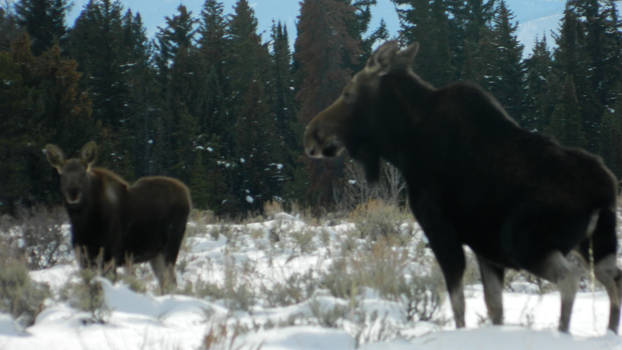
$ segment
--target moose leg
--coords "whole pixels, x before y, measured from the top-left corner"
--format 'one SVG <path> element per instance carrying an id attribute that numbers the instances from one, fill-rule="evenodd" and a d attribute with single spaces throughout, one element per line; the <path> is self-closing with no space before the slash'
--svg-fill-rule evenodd
<path id="1" fill-rule="evenodd" d="M 452 308 L 455 323 L 457 328 L 463 328 L 465 325 L 465 303 L 462 279 L 466 264 L 465 255 L 462 245 L 454 228 L 442 213 L 441 207 L 432 192 L 422 193 L 411 191 L 410 196 L 411 209 L 422 227 L 438 263 L 444 276 Z"/>
<path id="2" fill-rule="evenodd" d="M 610 302 L 610 308 L 608 328 L 615 333 L 617 333 L 619 324 L 621 299 L 622 281 L 622 271 L 617 267 L 615 255 L 609 255 L 597 263 L 594 267 L 595 276 L 604 286 L 607 292 Z"/>
<path id="3" fill-rule="evenodd" d="M 504 268 L 500 267 L 491 263 L 485 258 L 476 254 L 484 289 L 484 295 L 489 317 L 494 325 L 499 325 L 503 324 L 503 311 L 502 294 L 503 288 Z"/>
<path id="4" fill-rule="evenodd" d="M 462 279 L 464 271 L 466 265 L 464 252 L 461 245 L 458 241 L 444 240 L 436 238 L 429 239 L 431 247 L 434 253 L 443 273 L 449 295 L 455 322 L 456 328 L 463 328 L 465 325 L 465 303 Z"/>
<path id="5" fill-rule="evenodd" d="M 585 240 L 579 247 L 579 251 L 586 261 L 594 261 L 594 274 L 597 280 L 602 283 L 606 290 L 610 301 L 610 308 L 608 328 L 615 333 L 617 333 L 620 319 L 620 311 L 622 295 L 622 271 L 617 267 L 616 260 L 617 243 L 616 230 L 616 215 L 614 211 L 609 209 L 605 209 L 600 211 L 595 229 L 592 233 L 590 238 Z"/>
<path id="6" fill-rule="evenodd" d="M 563 332 L 568 332 L 572 310 L 576 293 L 578 288 L 579 278 L 578 272 L 571 262 L 558 251 L 553 251 L 534 269 L 529 269 L 531 272 L 556 284 L 560 290 L 561 300 L 561 312 L 559 324 L 559 330 Z"/>
<path id="7" fill-rule="evenodd" d="M 154 258 L 150 260 L 151 267 L 158 280 L 160 288 L 160 293 L 163 294 L 167 291 L 168 285 L 169 274 L 167 265 L 164 256 L 161 254 L 157 254 Z"/>

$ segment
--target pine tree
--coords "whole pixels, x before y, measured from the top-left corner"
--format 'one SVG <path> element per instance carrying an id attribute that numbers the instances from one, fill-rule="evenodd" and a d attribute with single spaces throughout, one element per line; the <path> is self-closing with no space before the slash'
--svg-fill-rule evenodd
<path id="1" fill-rule="evenodd" d="M 602 113 L 589 73 L 591 64 L 590 54 L 586 49 L 587 35 L 584 24 L 578 15 L 576 4 L 570 0 L 566 6 L 559 34 L 555 37 L 558 48 L 554 51 L 553 80 L 553 91 L 560 91 L 567 95 L 569 81 L 571 81 L 577 101 L 576 105 L 569 97 L 561 98 L 561 101 L 570 101 L 571 105 L 564 107 L 568 110 L 574 107 L 579 114 L 579 118 L 583 135 L 581 140 L 570 143 L 585 146 L 587 150 L 595 153 L 599 152 L 598 130 L 600 130 L 600 120 Z M 564 135 L 564 131 L 553 130 L 554 134 L 560 133 Z M 556 106 L 557 111 L 561 106 Z"/>
<path id="2" fill-rule="evenodd" d="M 95 135 L 96 131 L 90 118 L 91 108 L 87 95 L 78 88 L 79 74 L 76 70 L 76 62 L 61 57 L 60 48 L 56 45 L 38 57 L 31 54 L 29 37 L 25 35 L 15 41 L 10 52 L 0 52 L 0 80 L 6 82 L 0 86 L 0 115 L 7 117 L 0 119 L 0 176 L 3 180 L 0 184 L 0 212 L 12 211 L 17 204 L 28 205 L 57 198 L 57 180 L 41 153 L 44 143 L 53 142 L 65 147 L 75 149 Z"/>
<path id="3" fill-rule="evenodd" d="M 619 93 L 620 86 L 618 84 L 622 78 L 622 20 L 618 15 L 618 7 L 614 0 L 607 0 L 603 6 L 601 16 L 603 20 L 605 28 L 603 35 L 604 46 L 605 48 L 602 59 L 603 65 L 603 82 L 600 88 L 602 98 L 602 102 L 606 109 L 616 105 L 622 97 Z"/>
<path id="4" fill-rule="evenodd" d="M 426 1 L 420 0 L 393 0 L 394 4 L 402 6 L 398 11 L 401 27 L 400 36 L 405 43 L 419 42 L 421 49 L 415 61 L 415 70 L 422 78 L 436 86 L 441 86 L 450 82 L 456 75 L 456 69 L 452 65 L 451 51 L 449 45 L 449 21 L 446 8 L 443 0 Z M 406 3 L 411 6 L 405 8 Z"/>
<path id="5" fill-rule="evenodd" d="M 348 21 L 354 11 L 353 7 L 341 1 L 329 0 L 306 0 L 301 3 L 301 9 L 298 25 L 298 34 L 295 45 L 296 49 L 295 58 L 298 65 L 298 72 L 301 84 L 296 98 L 300 103 L 300 122 L 305 126 L 313 116 L 329 105 L 340 94 L 341 90 L 353 73 L 350 64 L 360 56 L 361 51 L 357 39 L 352 37 L 347 27 Z M 310 204 L 317 205 L 329 206 L 334 204 L 334 194 L 341 185 L 343 169 L 343 158 L 331 161 L 317 162 L 306 160 L 310 181 L 307 198 Z"/>
<path id="6" fill-rule="evenodd" d="M 271 81 L 270 76 L 270 56 L 266 46 L 262 45 L 260 37 L 257 33 L 257 20 L 252 9 L 246 0 L 239 0 L 234 7 L 234 12 L 229 22 L 228 33 L 230 37 L 227 68 L 231 91 L 231 97 L 228 102 L 231 107 L 229 116 L 234 126 L 232 135 L 234 144 L 232 159 L 237 166 L 232 175 L 230 186 L 235 201 L 239 206 L 238 210 L 246 211 L 261 209 L 264 201 L 271 200 L 274 195 L 280 194 L 280 185 L 276 176 L 274 166 L 279 143 L 277 138 L 275 121 L 270 104 Z"/>
<path id="7" fill-rule="evenodd" d="M 371 7 L 376 5 L 377 0 L 336 0 L 353 9 L 351 12 L 344 13 L 344 22 L 347 28 L 350 37 L 356 40 L 359 44 L 359 57 L 345 57 L 350 68 L 354 71 L 358 71 L 363 68 L 365 62 L 378 35 L 382 35 L 382 28 L 379 28 L 366 37 L 364 36 L 369 30 L 369 26 L 371 19 Z"/>
<path id="8" fill-rule="evenodd" d="M 517 24 L 512 23 L 514 17 L 512 13 L 505 5 L 505 1 L 501 0 L 495 13 L 491 35 L 490 50 L 492 59 L 488 60 L 485 73 L 486 88 L 496 97 L 512 118 L 524 124 L 523 120 L 525 112 L 524 105 L 525 88 L 524 81 L 525 71 L 522 59 L 523 45 L 520 44 L 516 36 Z"/>
<path id="9" fill-rule="evenodd" d="M 389 34 L 386 23 L 382 18 L 377 28 L 371 32 L 368 37 L 364 38 L 361 43 L 362 58 L 368 57 L 373 53 L 373 49 L 377 43 L 378 44 L 382 43 L 389 39 Z M 361 62 L 365 62 L 364 58 Z"/>
<path id="10" fill-rule="evenodd" d="M 25 27 L 31 38 L 32 50 L 35 55 L 39 55 L 54 44 L 64 38 L 67 30 L 64 23 L 66 14 L 71 4 L 66 0 L 20 0 L 15 3 L 15 7 L 19 24 Z"/>
<path id="11" fill-rule="evenodd" d="M 198 99 L 201 101 L 197 115 L 198 133 L 195 150 L 197 158 L 193 167 L 191 182 L 192 191 L 205 200 L 195 201 L 195 205 L 205 208 L 209 208 L 220 214 L 225 212 L 223 203 L 228 203 L 231 198 L 227 183 L 227 176 L 228 172 L 226 157 L 223 151 L 233 149 L 233 143 L 231 135 L 231 125 L 227 123 L 228 107 L 227 99 L 228 93 L 228 81 L 226 77 L 225 64 L 227 55 L 228 45 L 226 37 L 227 25 L 223 12 L 223 6 L 221 2 L 214 0 L 205 0 L 199 22 L 198 34 L 199 76 L 200 83 Z M 203 186 L 192 186 L 193 182 L 205 184 Z"/>
<path id="12" fill-rule="evenodd" d="M 525 60 L 526 72 L 526 91 L 525 106 L 526 110 L 523 118 L 519 121 L 521 126 L 529 130 L 542 132 L 549 123 L 553 107 L 552 99 L 553 93 L 551 87 L 551 79 L 552 61 L 551 54 L 548 50 L 545 35 L 541 40 L 537 40 L 532 53 L 530 57 Z"/>
<path id="13" fill-rule="evenodd" d="M 9 51 L 11 42 L 18 38 L 19 29 L 16 16 L 13 12 L 8 4 L 0 4 L 0 51 Z"/>
<path id="14" fill-rule="evenodd" d="M 153 161 L 153 142 L 155 122 L 151 112 L 156 106 L 157 92 L 155 81 L 155 72 L 151 63 L 151 53 L 152 49 L 146 35 L 146 31 L 139 13 L 134 14 L 129 9 L 122 18 L 122 46 L 127 57 L 123 69 L 123 79 L 128 89 L 126 126 L 131 132 L 127 133 L 124 146 L 129 151 L 134 171 L 134 177 L 156 174 L 155 165 Z"/>
<path id="15" fill-rule="evenodd" d="M 129 107 L 131 103 L 127 73 L 131 65 L 135 63 L 134 58 L 129 56 L 133 48 L 124 46 L 123 9 L 119 0 L 90 0 L 77 18 L 67 40 L 67 50 L 70 56 L 76 60 L 82 73 L 82 86 L 88 90 L 93 104 L 93 119 L 102 126 L 101 133 L 97 138 L 99 149 L 99 163 L 113 169 L 125 177 L 130 179 L 134 178 L 134 168 L 131 152 L 131 136 L 134 131 L 129 129 L 130 111 Z"/>
<path id="16" fill-rule="evenodd" d="M 287 28 L 280 23 L 273 24 L 271 36 L 273 49 L 272 54 L 272 83 L 271 102 L 275 124 L 275 136 L 278 142 L 278 146 L 275 150 L 275 175 L 283 189 L 281 196 L 288 200 L 292 201 L 301 197 L 307 185 L 308 180 L 307 176 L 295 178 L 295 168 L 301 165 L 300 160 L 304 155 L 301 146 L 302 142 L 300 138 L 303 132 L 302 128 L 297 119 L 297 106 L 295 102 L 295 93 L 292 66 L 292 55 L 290 50 L 289 39 Z"/>
<path id="17" fill-rule="evenodd" d="M 452 66 L 456 67 L 457 76 L 452 80 L 471 80 L 485 85 L 484 74 L 486 64 L 492 59 L 488 44 L 491 40 L 490 32 L 491 30 L 491 22 L 494 16 L 495 4 L 495 0 L 489 0 L 485 2 L 482 0 L 466 1 L 458 0 L 446 0 L 446 4 L 449 20 L 448 24 L 449 30 L 449 47 L 451 48 Z"/>
<path id="18" fill-rule="evenodd" d="M 175 16 L 165 18 L 167 25 L 157 33 L 158 49 L 156 56 L 160 94 L 160 105 L 154 141 L 155 142 L 154 155 L 161 167 L 158 172 L 174 176 L 184 181 L 188 181 L 194 161 L 193 146 L 196 139 L 196 125 L 195 108 L 198 101 L 195 97 L 198 92 L 196 87 L 198 79 L 195 75 L 198 71 L 198 58 L 194 44 L 195 28 L 197 20 L 192 17 L 192 13 L 183 5 L 179 5 Z"/>
<path id="19" fill-rule="evenodd" d="M 224 64 L 227 53 L 227 42 L 226 37 L 227 25 L 223 13 L 223 6 L 221 2 L 214 0 L 206 0 L 203 6 L 198 32 L 200 36 L 198 42 L 199 52 L 201 59 L 202 75 L 205 82 L 204 106 L 204 110 L 199 117 L 200 119 L 199 126 L 200 132 L 205 134 L 214 133 L 223 134 L 227 126 L 224 119 L 226 110 L 225 99 L 227 88 L 227 80 L 225 77 L 225 69 Z"/>
<path id="20" fill-rule="evenodd" d="M 622 109 L 622 103 L 620 103 L 616 109 L 607 109 L 602 118 L 602 123 L 600 133 L 601 137 L 600 142 L 601 155 L 606 165 L 619 177 L 622 173 L 622 113 L 618 112 L 617 108 Z"/>
<path id="21" fill-rule="evenodd" d="M 575 84 L 571 76 L 567 76 L 562 86 L 561 94 L 551 116 L 548 133 L 555 135 L 561 144 L 566 146 L 581 147 L 585 147 L 587 143 L 584 131 Z"/>
<path id="22" fill-rule="evenodd" d="M 195 158 L 192 168 L 192 173 L 190 177 L 189 187 L 191 188 L 192 194 L 192 200 L 194 208 L 200 208 L 205 209 L 210 208 L 210 196 L 208 178 L 207 180 L 206 173 L 207 173 L 203 159 L 203 152 L 194 152 Z"/>

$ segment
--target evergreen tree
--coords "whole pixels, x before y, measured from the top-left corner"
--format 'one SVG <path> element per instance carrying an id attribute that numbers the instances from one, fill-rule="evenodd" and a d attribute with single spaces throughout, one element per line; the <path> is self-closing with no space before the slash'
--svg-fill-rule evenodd
<path id="1" fill-rule="evenodd" d="M 587 142 L 583 128 L 575 84 L 571 76 L 567 76 L 562 86 L 561 94 L 551 116 L 548 133 L 554 134 L 561 144 L 566 146 L 581 147 L 585 147 Z"/>
<path id="2" fill-rule="evenodd" d="M 207 180 L 206 173 L 207 173 L 203 159 L 203 152 L 195 152 L 195 159 L 192 168 L 192 173 L 190 177 L 189 187 L 191 188 L 193 206 L 196 208 L 210 208 L 210 196 L 208 178 Z"/>
<path id="3" fill-rule="evenodd" d="M 344 57 L 350 67 L 354 71 L 359 71 L 363 66 L 378 36 L 383 36 L 382 27 L 380 27 L 366 37 L 365 36 L 369 29 L 369 24 L 371 20 L 371 7 L 376 5 L 377 0 L 336 0 L 346 6 L 348 6 L 353 10 L 344 14 L 344 21 L 350 37 L 354 38 L 359 44 L 359 57 Z"/>
<path id="4" fill-rule="evenodd" d="M 165 18 L 167 26 L 157 32 L 158 50 L 156 57 L 160 95 L 160 108 L 154 140 L 155 144 L 154 155 L 161 167 L 158 171 L 178 178 L 188 182 L 194 161 L 193 146 L 196 139 L 196 121 L 195 114 L 197 86 L 198 59 L 194 42 L 196 20 L 184 5 L 179 5 L 175 16 Z"/>
<path id="5" fill-rule="evenodd" d="M 62 58 L 57 44 L 38 57 L 31 54 L 29 37 L 26 35 L 15 41 L 10 52 L 0 52 L 0 80 L 6 83 L 0 85 L 0 115 L 6 116 L 0 119 L 0 176 L 3 180 L 0 184 L 0 212 L 12 212 L 17 204 L 30 205 L 57 197 L 58 187 L 57 180 L 41 153 L 44 144 L 50 142 L 57 143 L 63 147 L 75 149 L 95 135 L 96 131 L 90 118 L 91 108 L 89 99 L 78 87 L 79 74 L 76 70 L 76 62 Z"/>
<path id="6" fill-rule="evenodd" d="M 606 165 L 619 177 L 622 175 L 622 113 L 620 112 L 622 109 L 622 102 L 619 102 L 615 109 L 607 109 L 603 115 L 600 133 L 600 143 L 601 155 Z"/>
<path id="7" fill-rule="evenodd" d="M 382 18 L 377 28 L 367 37 L 362 40 L 361 44 L 362 58 L 361 62 L 366 62 L 365 58 L 369 57 L 373 53 L 373 49 L 377 43 L 381 43 L 389 39 L 389 34 L 386 23 Z"/>
<path id="8" fill-rule="evenodd" d="M 395 4 L 400 6 L 398 12 L 401 27 L 400 36 L 405 43 L 419 42 L 421 49 L 415 61 L 415 70 L 422 78 L 436 86 L 442 86 L 452 81 L 457 74 L 455 69 L 452 65 L 451 51 L 449 45 L 449 20 L 447 16 L 447 9 L 443 0 L 426 1 L 420 0 L 392 0 Z M 403 5 L 411 5 L 406 7 Z"/>
<path id="9" fill-rule="evenodd" d="M 588 60 L 588 78 L 591 83 L 591 87 L 597 100 L 596 112 L 601 112 L 608 103 L 612 101 L 614 88 L 621 77 L 620 57 L 622 53 L 620 43 L 621 34 L 619 30 L 620 25 L 616 12 L 615 4 L 611 1 L 603 7 L 603 1 L 593 0 L 575 1 L 571 1 L 575 7 L 577 14 L 581 19 L 581 28 L 585 33 L 585 49 Z"/>
<path id="10" fill-rule="evenodd" d="M 494 16 L 495 4 L 495 0 L 486 1 L 482 0 L 465 1 L 461 0 L 446 0 L 446 6 L 449 20 L 448 24 L 449 30 L 449 47 L 451 48 L 452 66 L 456 67 L 456 76 L 453 80 L 469 80 L 484 84 L 483 78 L 485 67 L 487 62 L 492 59 L 488 44 L 491 40 L 490 34 L 491 28 L 491 22 Z"/>
<path id="11" fill-rule="evenodd" d="M 591 61 L 589 53 L 586 49 L 587 45 L 587 35 L 584 24 L 578 15 L 576 4 L 570 0 L 566 6 L 559 34 L 555 36 L 557 47 L 554 52 L 553 79 L 553 91 L 561 91 L 566 97 L 558 98 L 558 104 L 567 101 L 570 105 L 563 107 L 567 110 L 576 108 L 582 131 L 582 136 L 577 140 L 567 140 L 568 144 L 585 146 L 591 152 L 598 153 L 600 144 L 598 140 L 598 132 L 600 128 L 600 120 L 602 113 L 591 79 L 590 69 Z M 572 87 L 577 103 L 573 102 L 574 98 L 568 98 L 569 82 L 573 83 Z M 568 134 L 563 130 L 558 130 L 552 125 L 552 134 L 557 136 Z M 559 105 L 554 108 L 559 111 Z M 573 110 L 573 119 L 575 113 Z"/>
<path id="12" fill-rule="evenodd" d="M 18 38 L 19 29 L 16 16 L 13 12 L 8 4 L 0 4 L 0 51 L 9 51 L 11 42 Z"/>
<path id="13" fill-rule="evenodd" d="M 39 55 L 54 44 L 64 38 L 66 32 L 66 28 L 64 23 L 66 14 L 71 4 L 66 0 L 20 0 L 15 3 L 15 7 L 19 24 L 25 27 L 31 38 L 32 50 L 35 55 Z"/>
<path id="14" fill-rule="evenodd" d="M 221 2 L 214 0 L 206 0 L 203 6 L 198 32 L 200 36 L 198 42 L 199 52 L 201 59 L 202 75 L 205 82 L 204 94 L 204 111 L 199 115 L 200 121 L 199 126 L 200 132 L 206 134 L 213 133 L 224 134 L 227 126 L 225 120 L 225 113 L 226 109 L 225 100 L 227 88 L 227 80 L 225 76 L 225 70 L 224 63 L 226 59 L 227 52 L 227 41 L 226 37 L 227 25 L 223 13 L 223 6 Z"/>
<path id="15" fill-rule="evenodd" d="M 298 34 L 295 45 L 296 49 L 295 58 L 297 62 L 300 76 L 300 87 L 296 97 L 300 104 L 300 122 L 305 126 L 311 118 L 331 103 L 340 94 L 341 90 L 353 73 L 350 64 L 359 57 L 361 52 L 357 38 L 352 37 L 347 25 L 355 9 L 342 1 L 330 0 L 306 0 L 301 3 L 301 9 L 298 25 Z M 310 204 L 329 206 L 334 204 L 334 195 L 339 187 L 342 186 L 343 159 L 321 162 L 306 160 L 310 181 L 307 198 Z"/>
<path id="16" fill-rule="evenodd" d="M 302 165 L 301 160 L 304 157 L 301 138 L 303 131 L 297 119 L 297 107 L 295 101 L 295 93 L 292 66 L 292 55 L 290 49 L 287 28 L 280 23 L 273 24 L 271 37 L 272 41 L 272 83 L 271 102 L 275 124 L 275 135 L 278 146 L 275 150 L 275 159 L 276 175 L 281 185 L 285 187 L 282 196 L 286 199 L 293 200 L 299 198 L 303 195 L 308 181 L 307 177 L 295 178 L 295 168 Z"/>
<path id="17" fill-rule="evenodd" d="M 524 81 L 525 71 L 522 59 L 523 46 L 519 42 L 516 36 L 517 24 L 512 23 L 514 17 L 512 13 L 505 5 L 505 1 L 501 0 L 495 13 L 491 35 L 491 55 L 495 58 L 488 61 L 485 73 L 486 88 L 496 97 L 509 114 L 512 117 L 520 123 L 525 124 L 523 120 L 525 117 L 524 101 L 525 93 Z"/>
<path id="18" fill-rule="evenodd" d="M 227 186 L 228 162 L 224 150 L 230 150 L 233 146 L 231 134 L 231 125 L 227 124 L 227 118 L 229 111 L 227 102 L 228 80 L 226 76 L 225 65 L 227 55 L 228 45 L 226 37 L 227 25 L 223 12 L 223 6 L 221 2 L 214 0 L 206 0 L 203 6 L 198 31 L 199 36 L 198 45 L 200 64 L 200 80 L 203 85 L 199 88 L 201 104 L 197 117 L 198 129 L 197 146 L 194 151 L 199 154 L 193 168 L 192 181 L 205 184 L 201 186 L 193 186 L 191 190 L 199 196 L 199 201 L 195 201 L 195 205 L 211 209 L 218 213 L 224 213 L 223 204 L 232 199 Z"/>
<path id="19" fill-rule="evenodd" d="M 232 135 L 234 143 L 232 160 L 236 163 L 230 185 L 234 203 L 243 211 L 261 209 L 264 201 L 271 200 L 273 195 L 280 194 L 280 185 L 276 176 L 277 172 L 273 165 L 277 162 L 275 158 L 279 144 L 276 134 L 276 127 L 270 104 L 270 56 L 266 46 L 262 45 L 261 39 L 257 33 L 257 20 L 252 9 L 246 0 L 239 0 L 234 7 L 234 13 L 230 19 L 228 29 L 229 39 L 228 64 L 227 68 L 231 93 L 228 103 L 231 107 L 229 116 L 234 126 Z"/>
<path id="20" fill-rule="evenodd" d="M 127 56 L 123 69 L 123 78 L 128 90 L 127 116 L 126 123 L 128 131 L 125 146 L 130 151 L 135 177 L 156 174 L 155 165 L 153 161 L 153 143 L 155 124 L 155 118 L 152 112 L 156 105 L 157 97 L 157 90 L 155 80 L 155 72 L 151 64 L 152 48 L 147 38 L 145 29 L 140 14 L 134 14 L 129 9 L 122 18 L 122 38 L 121 45 L 124 49 Z"/>
<path id="21" fill-rule="evenodd" d="M 554 103 L 551 102 L 553 94 L 551 87 L 551 78 L 552 62 L 551 53 L 547 50 L 546 35 L 541 40 L 537 40 L 531 55 L 525 62 L 526 70 L 526 83 L 525 113 L 523 118 L 519 121 L 523 127 L 533 131 L 544 131 L 550 120 L 550 116 L 552 112 Z"/>
<path id="22" fill-rule="evenodd" d="M 134 167 L 131 153 L 133 132 L 130 128 L 131 109 L 130 88 L 128 84 L 128 73 L 135 63 L 136 58 L 131 56 L 135 48 L 123 45 L 129 41 L 124 38 L 124 32 L 121 3 L 117 0 L 90 0 L 80 14 L 68 36 L 68 54 L 77 61 L 82 75 L 82 86 L 89 91 L 93 104 L 93 119 L 102 126 L 101 133 L 97 139 L 99 146 L 99 163 L 113 169 L 126 178 L 134 178 Z"/>
<path id="23" fill-rule="evenodd" d="M 603 17 L 605 29 L 603 36 L 605 51 L 603 54 L 602 61 L 604 66 L 603 71 L 603 83 L 599 90 L 604 93 L 599 95 L 606 110 L 612 106 L 619 105 L 619 101 L 622 97 L 620 94 L 620 88 L 619 83 L 622 79 L 622 20 L 618 15 L 618 6 L 614 0 L 608 0 L 604 2 L 601 16 Z"/>

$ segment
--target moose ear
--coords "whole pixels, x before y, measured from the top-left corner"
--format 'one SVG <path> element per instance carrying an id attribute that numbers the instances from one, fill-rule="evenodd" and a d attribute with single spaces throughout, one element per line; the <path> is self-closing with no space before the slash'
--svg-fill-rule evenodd
<path id="1" fill-rule="evenodd" d="M 97 156 L 97 146 L 95 142 L 94 141 L 90 141 L 83 146 L 80 152 L 80 159 L 87 169 L 91 169 L 90 168 L 96 160 Z"/>
<path id="2" fill-rule="evenodd" d="M 376 49 L 376 50 L 368 60 L 365 69 L 369 72 L 378 73 L 383 74 L 388 72 L 391 68 L 393 58 L 398 50 L 398 45 L 396 41 L 388 41 Z"/>
<path id="3" fill-rule="evenodd" d="M 378 48 L 374 53 L 367 63 L 366 69 L 383 74 L 385 74 L 392 70 L 406 69 L 411 66 L 419 49 L 419 42 L 414 42 L 406 48 L 400 51 L 397 41 L 389 41 Z"/>
<path id="4" fill-rule="evenodd" d="M 58 146 L 51 144 L 47 144 L 43 150 L 49 163 L 50 163 L 52 167 L 56 168 L 57 171 L 60 175 L 62 172 L 62 168 L 65 162 L 64 155 L 62 151 Z"/>
<path id="5" fill-rule="evenodd" d="M 396 56 L 396 64 L 400 64 L 402 65 L 409 66 L 413 63 L 416 56 L 419 50 L 419 43 L 417 42 L 412 42 L 406 49 L 399 51 L 399 52 Z"/>

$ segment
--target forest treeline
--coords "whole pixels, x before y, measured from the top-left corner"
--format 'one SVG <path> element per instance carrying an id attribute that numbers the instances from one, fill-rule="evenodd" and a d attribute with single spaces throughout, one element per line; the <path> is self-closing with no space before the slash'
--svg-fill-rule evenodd
<path id="1" fill-rule="evenodd" d="M 293 49 L 285 26 L 276 21 L 264 40 L 258 32 L 257 19 L 247 0 L 237 0 L 231 14 L 225 14 L 222 1 L 205 0 L 200 13 L 193 13 L 181 4 L 150 39 L 139 15 L 115 0 L 89 0 L 71 27 L 66 24 L 69 0 L 18 0 L 0 7 L 0 212 L 13 212 L 16 207 L 44 203 L 60 203 L 56 173 L 47 164 L 41 150 L 46 143 L 56 143 L 63 149 L 77 151 L 90 139 L 99 143 L 99 165 L 109 167 L 130 181 L 145 175 L 167 175 L 181 179 L 191 187 L 194 206 L 229 215 L 261 210 L 265 201 L 280 201 L 329 210 L 343 202 L 344 186 L 352 185 L 344 171 L 347 158 L 321 162 L 307 160 L 302 154 L 301 135 L 306 122 L 335 99 L 352 74 L 362 67 L 373 48 L 389 37 L 384 23 L 370 29 L 370 19 L 376 0 L 301 0 Z M 532 52 L 525 53 L 516 36 L 517 23 L 503 0 L 393 0 L 401 25 L 397 39 L 404 44 L 417 40 L 422 46 L 413 69 L 437 87 L 458 80 L 474 81 L 496 96 L 512 117 L 529 130 L 553 135 L 565 145 L 583 147 L 601 156 L 618 177 L 622 174 L 622 26 L 614 0 L 568 0 L 554 43 L 547 43 L 544 35 L 538 38 Z"/>

